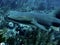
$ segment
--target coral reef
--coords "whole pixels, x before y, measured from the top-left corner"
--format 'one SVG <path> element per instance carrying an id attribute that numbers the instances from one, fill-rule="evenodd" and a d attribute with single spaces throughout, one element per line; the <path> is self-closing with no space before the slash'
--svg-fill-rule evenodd
<path id="1" fill-rule="evenodd" d="M 50 4 L 51 1 L 52 4 L 51 0 L 50 1 L 49 3 L 49 1 L 50 0 L 44 0 L 46 1 L 41 0 L 37 1 L 39 0 L 11 0 L 13 1 L 9 0 L 0 0 L 0 45 L 60 45 L 59 41 L 60 43 L 60 9 L 57 10 L 57 9 L 59 6 L 58 4 L 56 8 L 56 6 L 54 3 L 55 6 L 53 6 Z"/>

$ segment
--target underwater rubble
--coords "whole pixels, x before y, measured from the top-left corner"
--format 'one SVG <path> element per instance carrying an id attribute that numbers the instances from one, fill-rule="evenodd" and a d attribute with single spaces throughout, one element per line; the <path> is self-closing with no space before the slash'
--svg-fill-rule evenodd
<path id="1" fill-rule="evenodd" d="M 6 8 L 1 8 L 0 11 L 0 44 L 3 45 L 59 45 L 60 39 L 60 18 L 59 20 L 60 16 L 59 18 L 60 11 L 59 13 L 54 12 L 57 14 L 51 14 L 51 12 L 47 13 L 43 12 L 45 11 L 37 12 L 22 12 L 14 10 L 9 10 L 9 8 L 5 7 Z"/>

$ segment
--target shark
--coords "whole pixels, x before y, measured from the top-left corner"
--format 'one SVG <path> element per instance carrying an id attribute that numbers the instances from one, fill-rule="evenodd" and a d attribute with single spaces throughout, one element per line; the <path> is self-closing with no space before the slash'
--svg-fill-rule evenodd
<path id="1" fill-rule="evenodd" d="M 60 25 L 60 19 L 58 18 L 54 15 L 53 16 L 51 15 L 46 14 L 42 13 L 41 15 L 41 13 L 33 12 L 24 12 L 14 11 L 10 11 L 9 10 L 7 18 L 8 16 L 9 20 L 11 19 L 17 21 L 27 21 L 25 20 L 29 21 L 33 22 L 32 23 L 36 25 L 43 30 L 45 30 L 46 32 L 47 28 L 46 30 L 45 26 L 48 27 L 53 26 L 51 25 L 57 26 L 55 25 Z"/>

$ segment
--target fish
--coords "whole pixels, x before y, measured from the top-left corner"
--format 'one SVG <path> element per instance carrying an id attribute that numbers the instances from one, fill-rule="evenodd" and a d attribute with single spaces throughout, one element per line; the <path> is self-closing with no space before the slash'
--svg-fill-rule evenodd
<path id="1" fill-rule="evenodd" d="M 55 16 L 51 16 L 47 14 L 43 14 L 35 12 L 25 12 L 13 11 L 9 11 L 8 14 L 8 18 L 11 19 L 19 21 L 23 21 L 21 20 L 26 21 L 26 20 L 29 21 L 35 22 L 31 20 L 35 20 L 36 23 L 37 21 L 36 25 L 37 23 L 44 26 L 50 27 L 50 26 L 55 24 L 60 25 L 60 19 L 56 18 Z M 41 27 L 41 26 L 40 25 L 40 27 Z"/>

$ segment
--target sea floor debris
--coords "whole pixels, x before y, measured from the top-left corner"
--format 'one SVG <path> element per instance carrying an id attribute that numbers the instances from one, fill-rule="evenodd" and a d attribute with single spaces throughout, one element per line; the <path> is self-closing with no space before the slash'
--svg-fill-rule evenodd
<path id="1" fill-rule="evenodd" d="M 0 20 L 1 21 L 1 23 L 4 23 L 2 24 L 3 25 L 3 28 L 0 29 L 0 44 L 3 44 L 4 45 L 5 44 L 5 45 L 56 45 L 59 44 L 59 41 L 60 41 L 60 30 L 59 29 L 60 27 L 56 27 L 52 25 L 49 28 L 46 28 L 44 25 L 41 25 L 37 23 L 36 20 L 33 20 L 33 22 L 32 22 L 32 18 L 31 19 L 29 17 L 26 18 L 26 17 L 22 17 L 18 19 L 22 21 L 13 20 L 11 19 L 11 20 L 6 17 L 6 15 L 4 16 L 3 21 L 2 20 Z M 7 13 L 6 13 L 7 14 Z M 5 18 L 6 18 L 6 19 Z M 17 19 L 17 18 L 16 19 Z M 7 20 L 6 19 L 7 19 Z M 0 27 L 1 27 L 1 26 Z M 41 27 L 42 27 L 42 28 Z M 45 29 L 45 30 L 44 30 Z M 47 30 L 47 31 L 46 31 Z"/>
<path id="2" fill-rule="evenodd" d="M 56 27 L 52 26 L 48 29 L 47 30 L 49 31 L 44 31 L 43 29 L 43 32 L 40 28 L 33 24 L 27 24 L 19 23 L 15 23 L 13 20 L 12 22 L 10 25 L 11 27 L 12 23 L 13 23 L 14 23 L 14 27 L 12 28 L 8 27 L 10 28 L 7 27 L 0 29 L 0 40 L 1 44 L 3 41 L 5 44 L 6 45 L 57 45 L 57 44 L 59 40 L 58 37 L 59 39 L 59 35 L 57 34 L 60 34 L 59 32 L 59 27 Z M 7 23 L 7 26 L 10 22 L 9 20 Z M 58 28 L 58 31 L 55 30 L 57 30 Z M 6 30 L 6 31 L 5 32 L 5 30 Z M 56 35 L 55 36 L 55 34 L 56 34 Z M 56 40 L 55 41 L 55 39 L 56 39 Z"/>

